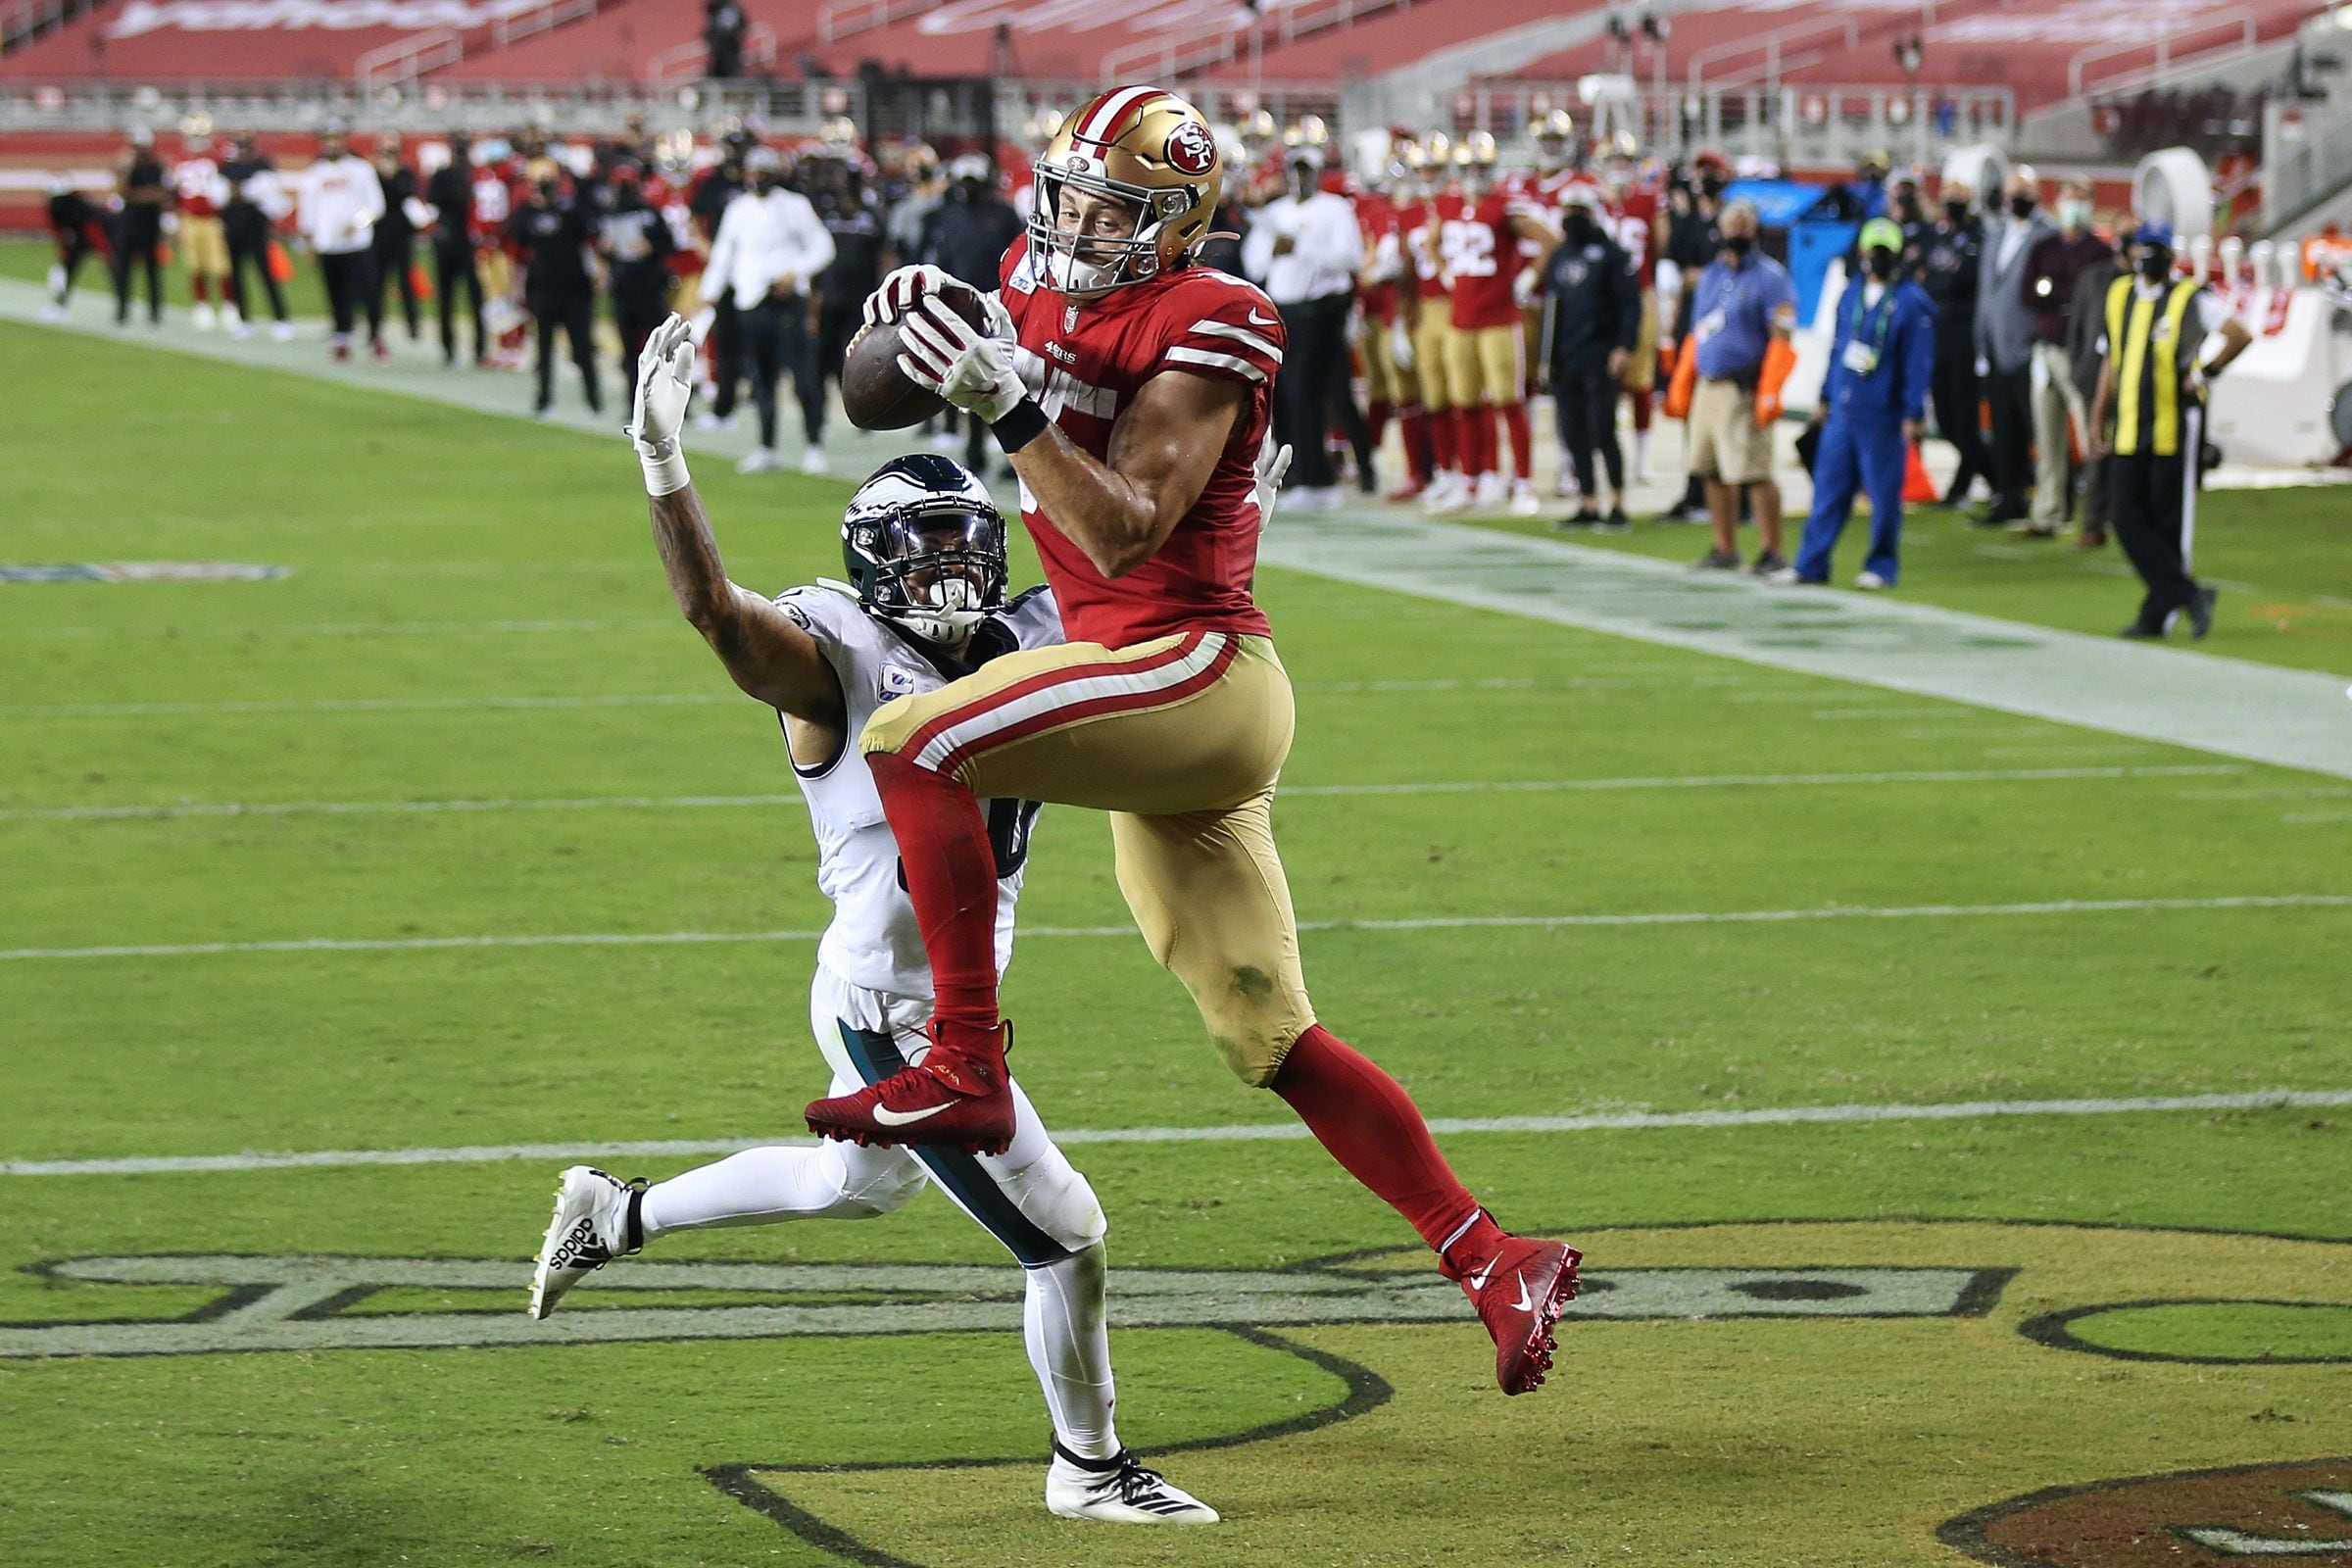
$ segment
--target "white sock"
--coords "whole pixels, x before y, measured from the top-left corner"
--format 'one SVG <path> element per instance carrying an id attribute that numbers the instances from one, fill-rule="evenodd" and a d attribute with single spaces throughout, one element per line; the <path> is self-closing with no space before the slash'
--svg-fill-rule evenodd
<path id="1" fill-rule="evenodd" d="M 1638 470 L 1646 471 L 1647 467 L 1651 432 L 1646 429 L 1636 431 L 1634 437 L 1635 466 Z"/>
<path id="2" fill-rule="evenodd" d="M 1109 1458 L 1121 1448 L 1113 1427 L 1114 1387 L 1106 1333 L 1104 1250 L 1100 1243 L 1061 1260 L 1026 1270 L 1024 1334 L 1028 1354 L 1043 1389 L 1056 1440 L 1071 1452 L 1090 1459 Z"/>
<path id="3" fill-rule="evenodd" d="M 814 1148 L 772 1147 L 746 1151 L 650 1187 L 643 1197 L 640 1214 L 646 1242 L 671 1231 L 824 1218 L 862 1219 L 894 1211 L 919 1192 L 928 1177 L 921 1164 L 903 1150 L 868 1149 L 829 1142 Z"/>

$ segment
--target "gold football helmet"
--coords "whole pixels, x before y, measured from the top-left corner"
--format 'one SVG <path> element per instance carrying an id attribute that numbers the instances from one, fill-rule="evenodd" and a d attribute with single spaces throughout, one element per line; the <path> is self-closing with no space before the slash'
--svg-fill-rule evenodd
<path id="1" fill-rule="evenodd" d="M 1030 249 L 1053 287 L 1076 299 L 1089 299 L 1155 277 L 1187 264 L 1204 241 L 1221 193 L 1224 159 L 1211 126 L 1193 105 L 1174 94 L 1152 86 L 1128 85 L 1099 95 L 1063 122 L 1034 165 L 1036 203 L 1029 229 Z M 1064 189 L 1087 193 L 1131 207 L 1138 216 L 1132 236 L 1111 237 L 1062 229 L 1057 218 Z"/>

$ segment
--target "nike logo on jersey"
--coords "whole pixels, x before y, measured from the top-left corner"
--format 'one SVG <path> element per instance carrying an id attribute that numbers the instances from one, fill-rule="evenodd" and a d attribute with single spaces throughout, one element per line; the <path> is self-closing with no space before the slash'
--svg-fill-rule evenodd
<path id="1" fill-rule="evenodd" d="M 872 1113 L 875 1121 L 885 1126 L 895 1127 L 908 1125 L 934 1116 L 952 1108 L 953 1102 L 948 1102 L 922 1109 L 910 1111 L 896 1111 L 885 1105 L 876 1105 Z"/>

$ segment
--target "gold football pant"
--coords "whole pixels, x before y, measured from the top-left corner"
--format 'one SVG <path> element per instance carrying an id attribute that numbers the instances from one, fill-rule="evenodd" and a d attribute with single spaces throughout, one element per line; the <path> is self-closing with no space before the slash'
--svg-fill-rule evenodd
<path id="1" fill-rule="evenodd" d="M 1397 365 L 1394 352 L 1393 325 L 1367 318 L 1363 323 L 1358 346 L 1364 364 L 1367 397 L 1370 401 L 1386 403 L 1399 408 L 1419 404 L 1420 397 L 1415 370 Z"/>
<path id="2" fill-rule="evenodd" d="M 1274 786 L 1292 740 L 1294 713 L 1291 685 L 1269 639 L 1221 632 L 1174 634 L 1119 650 L 1084 643 L 1008 654 L 933 693 L 888 703 L 874 713 L 858 742 L 864 754 L 886 753 L 962 783 L 981 799 L 1015 797 L 1110 812 L 1117 880 L 1152 956 L 1186 985 L 1227 1065 L 1249 1085 L 1268 1086 L 1293 1044 L 1315 1020 L 1304 987 L 1294 909 L 1269 824 Z"/>
<path id="3" fill-rule="evenodd" d="M 1477 400 L 1464 397 L 1452 377 L 1450 342 L 1456 333 L 1446 314 L 1445 302 L 1425 303 L 1418 316 L 1412 333 L 1416 374 L 1425 411 L 1436 413 Z"/>
<path id="4" fill-rule="evenodd" d="M 1477 328 L 1454 327 L 1446 343 L 1449 357 L 1446 374 L 1455 407 L 1473 407 L 1483 403 L 1496 408 L 1523 400 L 1525 375 L 1521 327 L 1515 324 Z"/>

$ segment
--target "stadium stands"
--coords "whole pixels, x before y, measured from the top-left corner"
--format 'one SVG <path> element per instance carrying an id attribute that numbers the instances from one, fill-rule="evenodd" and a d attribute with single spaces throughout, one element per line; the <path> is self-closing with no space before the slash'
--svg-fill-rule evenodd
<path id="1" fill-rule="evenodd" d="M 1324 30 L 1280 48 L 1268 48 L 1259 59 L 1236 61 L 1207 73 L 1209 80 L 1239 82 L 1255 74 L 1273 81 L 1333 81 L 1375 74 L 1409 65 L 1439 49 L 1521 26 L 1529 23 L 1597 11 L 1604 0 L 1528 0 L 1503 10 L 1488 0 L 1419 0 L 1409 8 L 1392 11 L 1348 26 Z"/>

